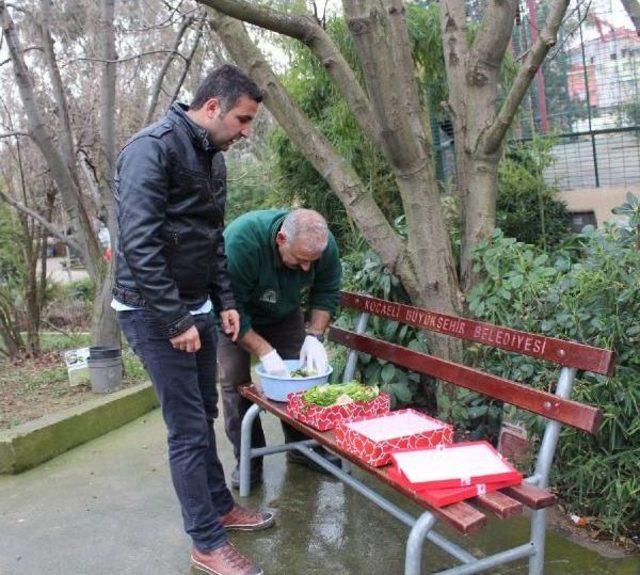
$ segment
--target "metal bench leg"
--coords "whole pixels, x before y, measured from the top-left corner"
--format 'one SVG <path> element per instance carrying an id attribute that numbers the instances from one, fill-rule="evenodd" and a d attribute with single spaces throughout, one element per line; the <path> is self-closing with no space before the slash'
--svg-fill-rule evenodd
<path id="1" fill-rule="evenodd" d="M 425 538 L 434 526 L 437 520 L 435 516 L 429 512 L 424 512 L 418 519 L 411 530 L 408 538 L 406 547 L 405 570 L 405 575 L 420 575 L 421 570 L 422 550 Z"/>
<path id="2" fill-rule="evenodd" d="M 248 410 L 244 416 L 241 425 L 240 457 L 239 470 L 239 495 L 242 497 L 248 497 L 250 490 L 250 473 L 251 443 L 252 427 L 255 419 L 263 409 L 258 405 L 254 403 Z"/>
<path id="3" fill-rule="evenodd" d="M 531 524 L 531 542 L 535 550 L 535 554 L 530 557 L 529 562 L 529 575 L 543 575 L 544 571 L 545 547 L 546 517 L 546 508 L 533 512 Z"/>

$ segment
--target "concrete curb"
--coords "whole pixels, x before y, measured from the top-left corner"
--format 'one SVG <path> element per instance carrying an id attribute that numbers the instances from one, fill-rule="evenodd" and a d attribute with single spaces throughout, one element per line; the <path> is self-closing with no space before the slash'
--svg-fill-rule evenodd
<path id="1" fill-rule="evenodd" d="M 81 405 L 31 421 L 6 431 L 0 431 L 0 474 L 14 474 L 34 467 L 79 445 L 96 438 L 141 416 L 158 406 L 158 401 L 150 383 L 146 382 L 108 395 L 91 400 Z"/>

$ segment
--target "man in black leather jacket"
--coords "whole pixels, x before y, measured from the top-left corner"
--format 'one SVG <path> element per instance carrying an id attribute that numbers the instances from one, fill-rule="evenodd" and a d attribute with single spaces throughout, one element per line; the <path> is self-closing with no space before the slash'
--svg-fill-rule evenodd
<path id="1" fill-rule="evenodd" d="M 257 575 L 263 572 L 235 550 L 226 537 L 229 529 L 258 530 L 273 525 L 273 515 L 246 509 L 235 504 L 225 482 L 224 473 L 217 454 L 213 425 L 217 412 L 215 319 L 211 309 L 219 309 L 223 331 L 235 341 L 239 328 L 239 319 L 227 271 L 223 236 L 226 193 L 226 170 L 222 152 L 237 140 L 247 137 L 263 96 L 259 88 L 236 67 L 227 64 L 211 72 L 200 85 L 190 107 L 175 103 L 162 119 L 131 137 L 118 157 L 115 192 L 119 230 L 116 246 L 116 274 L 112 306 L 117 310 L 119 323 L 132 348 L 144 363 L 159 398 L 168 432 L 169 462 L 173 483 L 181 505 L 185 529 L 194 541 L 190 559 L 196 568 L 217 575 Z"/>

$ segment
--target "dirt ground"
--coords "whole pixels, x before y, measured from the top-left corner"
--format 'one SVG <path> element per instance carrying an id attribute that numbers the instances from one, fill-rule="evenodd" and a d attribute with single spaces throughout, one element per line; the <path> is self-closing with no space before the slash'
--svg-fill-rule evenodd
<path id="1" fill-rule="evenodd" d="M 586 548 L 590 549 L 607 558 L 618 559 L 640 551 L 640 539 L 634 540 L 624 537 L 612 542 L 610 534 L 604 534 L 597 527 L 593 518 L 586 518 L 586 524 L 581 526 L 576 525 L 571 518 L 569 513 L 560 504 L 549 509 L 547 517 L 549 524 L 554 531 Z"/>
<path id="2" fill-rule="evenodd" d="M 57 412 L 67 408 L 79 405 L 98 396 L 90 391 L 89 385 L 70 386 L 67 371 L 61 351 L 56 350 L 42 353 L 38 358 L 21 358 L 12 362 L 6 361 L 0 362 L 0 430 L 12 428 L 22 423 L 36 419 L 44 415 Z M 123 380 L 124 387 L 145 380 L 144 372 L 135 365 L 131 368 L 133 359 L 125 356 L 125 363 L 129 368 Z"/>

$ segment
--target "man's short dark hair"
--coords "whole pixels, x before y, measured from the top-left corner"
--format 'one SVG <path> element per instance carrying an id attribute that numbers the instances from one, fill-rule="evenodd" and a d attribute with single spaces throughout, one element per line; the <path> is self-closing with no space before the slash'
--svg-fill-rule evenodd
<path id="1" fill-rule="evenodd" d="M 259 103 L 263 101 L 263 94 L 259 87 L 239 68 L 230 64 L 225 64 L 211 71 L 199 85 L 190 107 L 196 110 L 200 109 L 210 98 L 219 98 L 224 112 L 229 111 L 243 95 Z"/>

